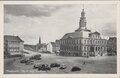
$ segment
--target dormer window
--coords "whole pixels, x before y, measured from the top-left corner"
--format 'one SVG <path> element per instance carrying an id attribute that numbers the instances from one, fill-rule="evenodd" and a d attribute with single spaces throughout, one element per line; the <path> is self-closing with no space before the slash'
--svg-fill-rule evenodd
<path id="1" fill-rule="evenodd" d="M 68 39 L 72 39 L 74 37 L 70 36 L 69 35 Z"/>

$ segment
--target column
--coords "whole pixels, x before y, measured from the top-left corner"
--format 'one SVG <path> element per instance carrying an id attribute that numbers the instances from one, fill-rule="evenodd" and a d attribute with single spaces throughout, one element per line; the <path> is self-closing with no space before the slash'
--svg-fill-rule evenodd
<path id="1" fill-rule="evenodd" d="M 96 46 L 94 46 L 94 53 L 96 56 Z"/>

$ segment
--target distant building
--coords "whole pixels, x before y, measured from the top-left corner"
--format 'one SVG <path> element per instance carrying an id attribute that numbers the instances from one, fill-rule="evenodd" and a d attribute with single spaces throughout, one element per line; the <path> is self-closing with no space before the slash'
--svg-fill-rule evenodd
<path id="1" fill-rule="evenodd" d="M 46 52 L 47 50 L 47 44 L 43 43 L 41 44 L 37 44 L 36 47 L 36 51 L 39 52 Z"/>
<path id="2" fill-rule="evenodd" d="M 56 40 L 57 43 L 60 44 L 60 55 L 67 56 L 81 56 L 85 57 L 92 56 L 102 56 L 107 54 L 107 41 L 106 39 L 102 39 L 99 32 L 95 31 L 97 32 L 91 32 L 91 30 L 87 29 L 86 25 L 87 21 L 86 20 L 84 8 L 81 13 L 81 15 L 79 23 L 79 28 L 73 32 L 65 34 L 60 40 Z"/>
<path id="3" fill-rule="evenodd" d="M 108 55 L 114 56 L 112 55 L 117 55 L 117 38 L 115 37 L 110 37 L 107 42 L 107 49 Z"/>
<path id="4" fill-rule="evenodd" d="M 47 51 L 51 53 L 55 53 L 53 51 L 53 47 L 51 42 L 47 44 Z"/>
<path id="5" fill-rule="evenodd" d="M 43 43 L 41 43 L 41 37 L 39 37 L 39 43 L 37 43 L 36 47 L 36 51 L 39 52 L 46 52 L 47 50 L 47 44 Z"/>
<path id="6" fill-rule="evenodd" d="M 4 35 L 4 49 L 5 57 L 7 54 L 12 55 L 21 55 L 23 51 L 24 47 L 24 43 L 23 45 L 24 41 L 18 36 Z"/>
<path id="7" fill-rule="evenodd" d="M 41 38 L 39 36 L 39 42 L 36 46 L 36 50 L 37 52 L 48 53 L 52 53 L 59 52 L 60 48 L 60 45 L 55 43 L 56 42 L 45 43 L 41 43 Z"/>
<path id="8" fill-rule="evenodd" d="M 49 53 L 54 53 L 59 52 L 60 48 L 60 45 L 54 42 L 51 42 L 47 44 L 47 51 L 51 52 Z"/>
<path id="9" fill-rule="evenodd" d="M 39 45 L 39 47 L 38 51 L 41 52 L 46 52 L 47 50 L 47 44 L 45 43 L 43 43 Z"/>

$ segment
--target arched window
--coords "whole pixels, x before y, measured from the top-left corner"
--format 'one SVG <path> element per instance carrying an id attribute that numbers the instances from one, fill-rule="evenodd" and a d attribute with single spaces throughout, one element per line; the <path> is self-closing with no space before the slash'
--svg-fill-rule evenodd
<path id="1" fill-rule="evenodd" d="M 75 44 L 77 44 L 77 40 L 75 38 Z"/>
<path id="2" fill-rule="evenodd" d="M 74 40 L 72 40 L 72 44 L 74 44 Z"/>
<path id="3" fill-rule="evenodd" d="M 89 40 L 87 40 L 88 45 L 89 44 Z"/>
<path id="4" fill-rule="evenodd" d="M 86 51 L 86 46 L 84 46 L 84 51 Z"/>
<path id="5" fill-rule="evenodd" d="M 73 44 L 75 44 L 75 40 L 73 40 Z"/>
<path id="6" fill-rule="evenodd" d="M 97 52 L 97 48 L 96 46 L 96 50 Z"/>
<path id="7" fill-rule="evenodd" d="M 84 40 L 84 43 L 86 43 L 86 40 Z"/>
<path id="8" fill-rule="evenodd" d="M 97 45 L 98 43 L 98 39 L 96 43 Z"/>
<path id="9" fill-rule="evenodd" d="M 87 51 L 89 51 L 89 46 L 87 46 Z"/>
<path id="10" fill-rule="evenodd" d="M 79 50 L 81 51 L 81 46 L 79 46 Z"/>
<path id="11" fill-rule="evenodd" d="M 78 42 L 79 45 L 79 39 L 77 40 Z"/>

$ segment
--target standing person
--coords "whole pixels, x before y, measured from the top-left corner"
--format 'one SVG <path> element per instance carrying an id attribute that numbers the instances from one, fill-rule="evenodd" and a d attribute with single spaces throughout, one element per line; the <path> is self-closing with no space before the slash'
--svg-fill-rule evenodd
<path id="1" fill-rule="evenodd" d="M 84 60 L 83 65 L 85 65 L 86 64 Z"/>

